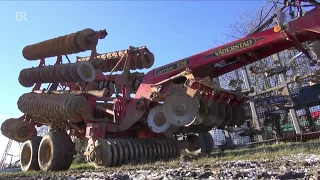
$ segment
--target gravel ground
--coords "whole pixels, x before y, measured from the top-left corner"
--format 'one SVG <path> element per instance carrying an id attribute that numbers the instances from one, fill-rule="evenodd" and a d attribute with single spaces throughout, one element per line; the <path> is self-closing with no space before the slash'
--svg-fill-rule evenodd
<path id="1" fill-rule="evenodd" d="M 7 169 L 2 169 L 1 168 L 0 173 L 6 173 L 13 172 L 18 172 L 22 170 L 19 168 L 5 168 Z M 0 175 L 1 177 L 1 174 Z"/>
<path id="2" fill-rule="evenodd" d="M 254 161 L 238 161 L 220 162 L 216 161 L 215 163 L 213 158 L 209 160 L 202 159 L 199 160 L 201 165 L 193 165 L 193 163 L 182 158 L 182 162 L 176 162 L 173 166 L 172 162 L 169 169 L 158 165 L 162 163 L 149 164 L 148 166 L 135 167 L 133 166 L 128 166 L 124 168 L 97 170 L 72 170 L 63 172 L 47 173 L 21 173 L 0 175 L 0 179 L 40 179 L 45 180 L 53 179 L 57 180 L 64 179 L 73 180 L 106 179 L 126 179 L 143 180 L 148 179 L 153 180 L 160 179 L 164 180 L 169 179 L 247 179 L 297 179 L 320 180 L 320 155 L 310 154 L 298 154 L 272 160 Z"/>

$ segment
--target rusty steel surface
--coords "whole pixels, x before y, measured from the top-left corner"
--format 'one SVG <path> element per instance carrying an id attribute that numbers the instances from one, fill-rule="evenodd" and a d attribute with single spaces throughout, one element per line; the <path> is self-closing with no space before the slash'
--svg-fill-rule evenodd
<path id="1" fill-rule="evenodd" d="M 29 139 L 36 134 L 36 130 L 33 124 L 29 123 L 30 122 L 23 121 L 20 119 L 15 118 L 11 118 L 6 120 L 1 124 L 1 133 L 6 137 L 10 139 L 14 140 L 18 142 L 23 142 Z"/>
<path id="2" fill-rule="evenodd" d="M 44 94 L 39 93 L 26 93 L 20 96 L 17 103 L 19 110 L 27 114 L 38 117 L 51 119 L 55 119 L 59 121 L 65 121 L 69 120 L 72 122 L 79 122 L 83 121 L 82 115 L 86 115 L 88 109 L 88 105 L 87 101 L 83 96 L 66 95 Z"/>
<path id="3" fill-rule="evenodd" d="M 80 62 L 82 63 L 77 63 L 61 64 L 57 65 L 40 67 L 23 69 L 20 73 L 18 78 L 21 85 L 25 87 L 30 87 L 34 86 L 35 83 L 47 83 L 70 82 L 92 82 L 95 78 L 95 70 L 91 64 L 87 62 Z"/>
<path id="4" fill-rule="evenodd" d="M 130 46 L 127 50 L 124 50 L 100 54 L 94 57 L 95 59 L 102 60 L 104 64 L 101 70 L 104 72 L 111 72 L 113 69 L 113 72 L 118 71 L 122 71 L 125 65 L 124 66 L 125 62 L 124 59 L 127 59 L 127 57 L 130 62 L 130 70 L 135 70 L 139 69 L 139 70 L 143 69 L 147 69 L 151 68 L 155 61 L 154 54 L 147 49 L 148 48 L 144 46 L 138 47 L 134 47 Z M 77 57 L 77 61 L 89 61 L 91 57 Z"/>
<path id="5" fill-rule="evenodd" d="M 150 162 L 160 160 L 169 160 L 180 156 L 180 150 L 178 142 L 174 140 L 166 139 L 101 139 L 96 142 L 96 147 L 92 151 L 89 156 L 89 161 L 101 166 L 107 167 L 111 167 L 120 166 L 124 164 L 133 163 L 139 163 Z"/>
<path id="6" fill-rule="evenodd" d="M 68 35 L 62 36 L 41 42 L 24 47 L 22 53 L 25 59 L 30 60 L 37 60 L 49 57 L 52 57 L 60 55 L 71 54 L 82 52 L 87 50 L 91 50 L 96 47 L 99 38 L 103 38 L 107 35 L 106 31 L 98 32 L 88 28 Z M 103 33 L 102 37 L 96 34 Z"/>

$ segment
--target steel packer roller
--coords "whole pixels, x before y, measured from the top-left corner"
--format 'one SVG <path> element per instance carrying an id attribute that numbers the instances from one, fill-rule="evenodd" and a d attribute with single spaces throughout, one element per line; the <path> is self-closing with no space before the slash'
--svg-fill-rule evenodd
<path id="1" fill-rule="evenodd" d="M 53 119 L 57 119 L 63 121 L 69 120 L 72 122 L 79 122 L 83 121 L 82 116 L 86 115 L 88 108 L 87 100 L 83 96 L 65 95 L 46 94 L 30 93 L 26 93 L 20 96 L 17 103 L 18 107 L 21 112 L 35 116 L 39 116 L 43 118 Z"/>
<path id="2" fill-rule="evenodd" d="M 154 55 L 146 47 L 138 48 L 130 47 L 126 50 L 97 55 L 92 49 L 91 57 L 77 58 L 77 62 L 86 61 L 91 64 L 97 62 L 94 66 L 96 75 L 94 81 L 76 82 L 70 81 L 81 80 L 70 73 L 66 75 L 67 70 L 63 71 L 56 66 L 50 67 L 50 73 L 40 71 L 36 73 L 24 72 L 22 80 L 25 85 L 32 84 L 36 79 L 39 83 L 32 89 L 32 93 L 23 94 L 18 101 L 18 107 L 26 116 L 31 115 L 36 117 L 30 119 L 31 122 L 39 121 L 43 124 L 50 126 L 52 131 L 43 137 L 40 142 L 31 139 L 25 142 L 38 150 L 38 157 L 21 154 L 22 158 L 29 160 L 36 158 L 37 162 L 32 161 L 32 166 L 21 164 L 23 170 L 33 170 L 36 165 L 43 171 L 67 170 L 71 165 L 74 153 L 74 145 L 69 136 L 87 140 L 88 144 L 84 152 L 77 152 L 82 154 L 97 167 L 120 166 L 127 163 L 141 163 L 178 157 L 181 149 L 187 149 L 192 145 L 199 147 L 198 138 L 188 138 L 200 133 L 206 132 L 214 127 L 229 126 L 241 126 L 245 119 L 245 113 L 242 105 L 250 99 L 242 93 L 221 88 L 216 79 L 220 76 L 260 60 L 271 55 L 293 47 L 304 53 L 308 52 L 301 43 L 320 39 L 320 10 L 317 6 L 303 16 L 289 22 L 285 26 L 279 21 L 266 21 L 279 23 L 273 28 L 254 33 L 238 40 L 192 55 L 151 70 L 143 75 L 135 87 L 136 91 L 131 92 L 134 79 L 130 78 L 134 69 L 150 68 L 154 62 Z M 75 41 L 81 39 L 73 35 L 25 47 L 23 55 L 28 59 L 36 59 L 68 53 L 75 53 L 85 49 L 89 49 L 96 45 L 95 37 L 88 35 L 85 41 L 91 41 L 86 48 Z M 42 81 L 49 79 L 53 80 L 62 79 L 67 82 L 52 83 L 46 90 Z M 46 60 L 40 60 L 38 66 L 43 66 Z M 61 64 L 62 60 L 58 56 L 56 64 Z M 60 77 L 52 72 L 62 72 Z M 122 70 L 120 74 L 113 74 L 113 72 Z M 111 93 L 110 85 L 116 89 Z M 57 152 L 52 154 L 52 148 Z M 69 124 L 61 127 L 60 124 Z"/>
<path id="3" fill-rule="evenodd" d="M 28 60 L 37 60 L 45 58 L 63 55 L 78 53 L 93 49 L 98 45 L 98 40 L 104 38 L 107 34 L 105 30 L 97 32 L 92 29 L 87 28 L 80 31 L 63 36 L 61 36 L 24 47 L 22 53 L 24 58 Z"/>
<path id="4" fill-rule="evenodd" d="M 180 156 L 180 149 L 177 141 L 168 139 L 119 139 L 100 139 L 96 142 L 95 146 L 88 157 L 88 161 L 94 163 L 99 166 L 108 167 L 115 167 L 123 164 L 136 163 L 150 162 L 154 161 L 174 159 Z"/>
<path id="5" fill-rule="evenodd" d="M 95 78 L 96 73 L 95 70 L 91 64 L 92 63 L 85 62 L 81 62 L 79 63 L 75 63 L 63 64 L 48 66 L 32 68 L 23 69 L 20 73 L 18 78 L 21 85 L 25 87 L 31 87 L 36 83 L 47 83 L 70 82 L 92 82 Z"/>
<path id="6" fill-rule="evenodd" d="M 12 118 L 5 120 L 1 125 L 1 130 L 2 134 L 6 137 L 14 140 L 18 142 L 23 142 L 28 140 L 33 136 L 37 134 L 37 132 L 34 126 L 30 123 L 17 118 Z"/>
<path id="7" fill-rule="evenodd" d="M 104 65 L 102 69 L 103 72 L 111 72 L 114 68 L 114 71 L 123 71 L 124 66 L 126 57 L 130 62 L 130 70 L 142 69 L 146 69 L 151 68 L 155 61 L 154 54 L 147 49 L 148 48 L 144 46 L 138 47 L 134 47 L 130 46 L 128 49 L 124 50 L 100 54 L 94 57 L 96 59 L 102 60 L 104 61 Z M 89 61 L 91 57 L 87 56 L 89 57 L 77 57 L 77 61 Z"/>

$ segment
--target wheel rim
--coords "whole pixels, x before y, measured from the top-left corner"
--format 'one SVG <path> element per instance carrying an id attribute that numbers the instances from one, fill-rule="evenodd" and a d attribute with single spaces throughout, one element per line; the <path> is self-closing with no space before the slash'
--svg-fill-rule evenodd
<path id="1" fill-rule="evenodd" d="M 50 161 L 52 157 L 52 149 L 49 143 L 45 142 L 44 141 L 40 148 L 40 156 L 38 157 L 41 163 L 42 164 L 44 165 L 49 164 Z"/>
<path id="2" fill-rule="evenodd" d="M 21 164 L 23 168 L 24 167 L 28 165 L 30 163 L 32 155 L 31 147 L 30 146 L 26 144 L 23 148 L 21 152 L 21 156 L 22 155 L 20 162 L 21 160 Z"/>

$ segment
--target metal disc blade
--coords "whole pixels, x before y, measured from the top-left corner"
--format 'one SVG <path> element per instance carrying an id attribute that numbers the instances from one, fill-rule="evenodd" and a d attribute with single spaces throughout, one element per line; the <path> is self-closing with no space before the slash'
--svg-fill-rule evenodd
<path id="1" fill-rule="evenodd" d="M 166 99 L 163 106 L 163 111 L 167 120 L 168 121 L 172 124 L 178 126 L 184 126 L 192 124 L 193 122 L 196 118 L 199 110 L 200 104 L 197 96 L 192 97 L 186 94 L 178 93 L 171 93 Z"/>
<path id="2" fill-rule="evenodd" d="M 231 122 L 232 118 L 232 109 L 230 105 L 231 104 L 226 104 L 225 107 L 225 116 L 224 121 L 218 126 L 220 127 L 224 127 L 226 126 Z"/>
<path id="3" fill-rule="evenodd" d="M 214 119 L 214 124 L 215 126 L 219 126 L 223 121 L 225 117 L 226 114 L 225 109 L 225 108 L 222 102 L 219 102 L 217 105 L 218 111 L 218 115 L 216 119 Z"/>
<path id="4" fill-rule="evenodd" d="M 213 125 L 214 121 L 218 116 L 218 110 L 217 103 L 213 101 L 212 101 L 208 108 L 209 113 L 208 111 L 209 116 L 205 118 L 202 122 L 202 124 L 207 125 L 205 126 L 209 126 Z"/>
<path id="5" fill-rule="evenodd" d="M 170 127 L 164 132 L 174 133 L 178 131 L 181 126 L 177 126 L 173 125 L 168 122 L 170 125 Z"/>
<path id="6" fill-rule="evenodd" d="M 203 99 L 199 99 L 200 105 L 198 115 L 196 119 L 193 123 L 193 125 L 197 125 L 201 124 L 206 117 L 208 113 L 208 111 L 204 100 Z"/>
<path id="7" fill-rule="evenodd" d="M 238 109 L 239 113 L 239 120 L 237 124 L 238 127 L 242 126 L 245 122 L 246 115 L 245 111 L 243 107 L 239 107 Z"/>
<path id="8" fill-rule="evenodd" d="M 163 106 L 161 105 L 153 108 L 149 113 L 147 118 L 147 122 L 148 126 L 152 131 L 156 133 L 160 133 L 164 132 L 169 129 L 171 124 L 168 122 L 167 122 L 163 112 Z"/>
<path id="9" fill-rule="evenodd" d="M 202 123 L 204 119 L 198 115 L 195 120 L 194 120 L 192 124 L 194 125 L 198 125 Z"/>
<path id="10" fill-rule="evenodd" d="M 234 126 L 238 124 L 240 119 L 239 118 L 239 108 L 238 107 L 234 107 L 232 110 L 233 114 L 232 115 L 232 119 L 228 126 Z"/>

